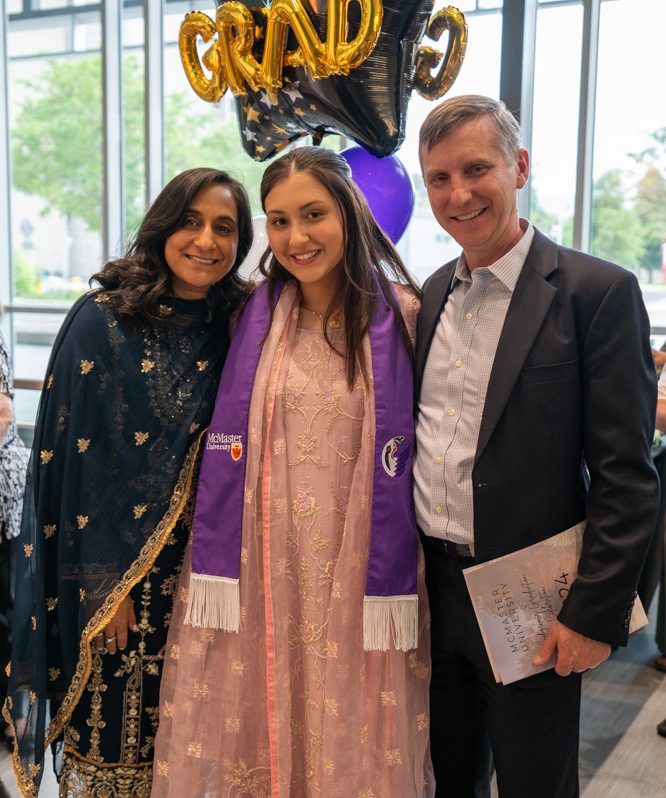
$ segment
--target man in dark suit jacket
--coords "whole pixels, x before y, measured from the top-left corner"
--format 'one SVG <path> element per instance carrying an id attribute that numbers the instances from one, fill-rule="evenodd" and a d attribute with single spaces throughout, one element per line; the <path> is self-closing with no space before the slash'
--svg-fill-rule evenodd
<path id="1" fill-rule="evenodd" d="M 449 99 L 432 111 L 420 131 L 420 159 L 429 199 L 437 222 L 462 246 L 462 257 L 438 270 L 426 281 L 417 337 L 417 388 L 419 399 L 414 495 L 424 546 L 432 622 L 431 738 L 438 797 L 465 798 L 489 793 L 476 786 L 485 740 L 490 739 L 501 798 L 572 798 L 578 795 L 578 746 L 581 673 L 607 659 L 612 647 L 626 644 L 635 591 L 657 512 L 658 484 L 650 453 L 655 414 L 656 379 L 650 350 L 648 321 L 636 277 L 620 267 L 557 245 L 517 215 L 517 192 L 528 181 L 529 161 L 516 121 L 503 104 L 484 97 L 470 96 Z M 539 665 L 553 658 L 555 668 L 507 686 L 495 684 L 462 575 L 462 568 L 518 550 L 563 531 L 587 518 L 578 575 L 538 657 Z"/>

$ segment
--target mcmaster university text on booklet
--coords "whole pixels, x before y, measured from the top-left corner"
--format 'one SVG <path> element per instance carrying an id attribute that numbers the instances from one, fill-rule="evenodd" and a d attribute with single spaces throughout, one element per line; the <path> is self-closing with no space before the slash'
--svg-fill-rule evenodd
<path id="1" fill-rule="evenodd" d="M 496 680 L 508 684 L 553 667 L 555 659 L 541 666 L 534 666 L 532 662 L 550 629 L 576 576 L 585 521 L 565 531 L 533 545 L 496 559 L 468 568 L 463 571 Z M 633 608 L 629 631 L 633 632 L 647 624 L 647 618 L 638 597 Z"/>

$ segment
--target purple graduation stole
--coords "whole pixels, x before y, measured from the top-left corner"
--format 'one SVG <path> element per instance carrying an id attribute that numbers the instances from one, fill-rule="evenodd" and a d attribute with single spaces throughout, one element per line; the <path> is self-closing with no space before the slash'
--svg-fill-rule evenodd
<path id="1" fill-rule="evenodd" d="M 375 408 L 375 434 L 370 545 L 364 604 L 364 649 L 387 650 L 391 639 L 398 650 L 410 650 L 418 645 L 418 603 L 416 585 L 418 538 L 412 488 L 412 466 L 414 450 L 413 371 L 409 355 L 390 306 L 379 289 L 374 316 L 369 328 Z M 239 582 L 249 414 L 254 380 L 270 318 L 267 283 L 258 288 L 246 305 L 238 322 L 222 374 L 211 424 L 207 433 L 196 498 L 193 527 L 192 566 L 186 624 L 237 632 L 240 627 L 240 599 Z"/>

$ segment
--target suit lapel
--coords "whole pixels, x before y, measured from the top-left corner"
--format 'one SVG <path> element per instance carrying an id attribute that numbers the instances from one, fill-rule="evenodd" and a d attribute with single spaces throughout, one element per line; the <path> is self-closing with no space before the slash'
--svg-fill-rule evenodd
<path id="1" fill-rule="evenodd" d="M 444 305 L 450 291 L 457 261 L 453 261 L 434 273 L 429 279 L 425 289 L 418 319 L 416 349 L 416 369 L 415 394 L 417 402 L 420 395 L 420 390 L 427 357 L 436 328 Z"/>
<path id="2" fill-rule="evenodd" d="M 557 246 L 535 229 L 535 236 L 512 297 L 499 341 L 488 386 L 477 447 L 475 462 L 479 459 L 490 439 L 508 401 L 525 360 L 540 329 L 557 290 L 556 285 L 546 279 L 557 269 Z"/>

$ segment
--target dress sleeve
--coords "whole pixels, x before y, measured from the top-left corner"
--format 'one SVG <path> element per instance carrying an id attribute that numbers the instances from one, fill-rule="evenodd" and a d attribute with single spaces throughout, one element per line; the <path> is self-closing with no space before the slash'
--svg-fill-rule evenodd
<path id="1" fill-rule="evenodd" d="M 558 617 L 561 622 L 583 635 L 614 645 L 625 645 L 636 588 L 656 525 L 659 500 L 659 483 L 651 455 L 655 416 L 656 376 L 649 343 L 649 322 L 638 281 L 632 273 L 622 270 L 603 295 L 586 330 L 581 358 L 583 398 L 581 414 L 585 463 L 589 474 L 589 488 L 586 499 L 587 526 L 584 535 L 577 577 Z"/>

